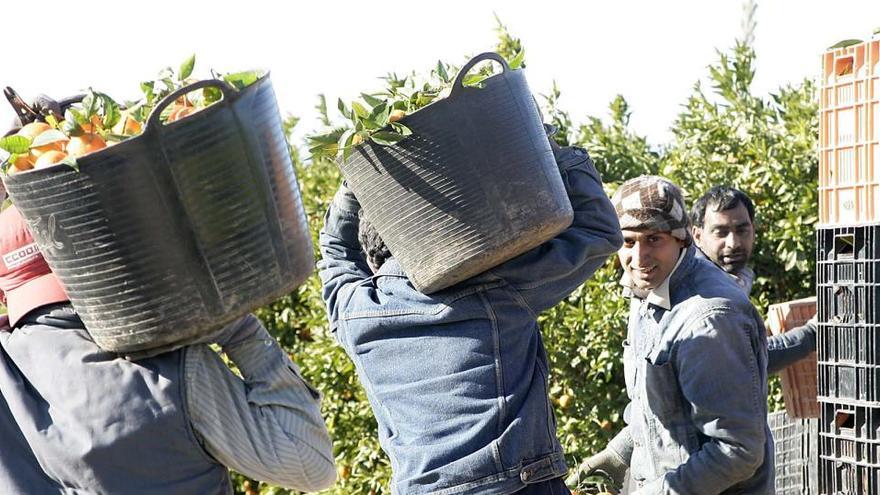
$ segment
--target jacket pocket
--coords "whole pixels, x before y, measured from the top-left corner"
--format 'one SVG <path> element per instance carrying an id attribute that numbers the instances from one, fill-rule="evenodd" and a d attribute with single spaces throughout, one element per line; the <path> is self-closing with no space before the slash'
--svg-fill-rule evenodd
<path id="1" fill-rule="evenodd" d="M 673 365 L 669 362 L 661 364 L 653 364 L 645 359 L 644 388 L 648 406 L 662 423 L 677 420 L 683 409 L 680 387 Z"/>

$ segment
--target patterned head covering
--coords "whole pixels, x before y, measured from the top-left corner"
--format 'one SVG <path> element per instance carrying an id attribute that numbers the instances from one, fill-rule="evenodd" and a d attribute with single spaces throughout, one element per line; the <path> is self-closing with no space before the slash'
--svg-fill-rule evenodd
<path id="1" fill-rule="evenodd" d="M 627 181 L 620 186 L 612 197 L 612 202 L 618 217 L 621 229 L 628 230 L 648 230 L 658 232 L 667 232 L 674 237 L 681 240 L 690 241 L 690 236 L 688 230 L 688 219 L 681 191 L 674 183 L 657 176 L 649 176 L 645 175 Z"/>

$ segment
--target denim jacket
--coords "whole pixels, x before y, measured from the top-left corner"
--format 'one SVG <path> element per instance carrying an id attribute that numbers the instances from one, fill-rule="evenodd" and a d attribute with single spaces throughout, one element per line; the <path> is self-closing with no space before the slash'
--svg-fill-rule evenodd
<path id="1" fill-rule="evenodd" d="M 804 358 L 816 351 L 816 324 L 811 321 L 804 325 L 790 330 L 782 334 L 767 337 L 768 347 L 768 374 L 778 373 L 787 367 Z M 748 297 L 751 290 L 755 274 L 749 267 L 745 267 L 736 275 L 725 272 L 732 279 L 738 282 L 738 285 Z M 698 248 L 695 253 L 696 257 L 712 261 Z"/>
<path id="2" fill-rule="evenodd" d="M 377 420 L 380 443 L 393 464 L 392 494 L 510 494 L 532 484 L 563 476 L 567 470 L 548 397 L 548 361 L 536 321 L 538 313 L 555 305 L 593 274 L 622 243 L 617 217 L 591 161 L 584 150 L 567 148 L 557 153 L 557 161 L 575 214 L 571 226 L 552 240 L 491 270 L 442 291 L 426 295 L 417 291 L 392 257 L 373 275 L 357 241 L 359 204 L 343 185 L 326 215 L 319 242 L 322 256 L 319 267 L 332 332 L 354 363 Z"/>
<path id="3" fill-rule="evenodd" d="M 722 271 L 706 260 L 694 258 L 695 247 L 689 247 L 683 260 L 670 277 L 671 310 L 665 310 L 636 297 L 632 297 L 627 340 L 624 345 L 624 361 L 627 392 L 631 401 L 624 414 L 628 425 L 622 435 L 631 435 L 633 447 L 630 469 L 636 494 L 769 494 L 774 492 L 773 443 L 767 420 L 767 347 L 763 321 L 740 288 Z"/>

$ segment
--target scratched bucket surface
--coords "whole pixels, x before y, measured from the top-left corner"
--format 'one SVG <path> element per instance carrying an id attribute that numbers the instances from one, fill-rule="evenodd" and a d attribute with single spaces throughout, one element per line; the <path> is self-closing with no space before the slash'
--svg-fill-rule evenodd
<path id="1" fill-rule="evenodd" d="M 500 55 L 485 52 L 469 61 L 459 73 L 449 96 L 403 118 L 400 122 L 411 129 L 412 135 L 391 146 L 383 146 L 368 142 L 355 148 L 351 156 L 339 167 L 369 219 L 416 288 L 424 293 L 431 293 L 467 279 L 529 250 L 552 238 L 571 224 L 573 212 L 536 106 L 522 70 L 512 70 Z M 493 60 L 502 65 L 503 72 L 484 80 L 482 88 L 462 86 L 462 79 L 474 65 L 482 60 Z"/>
<path id="2" fill-rule="evenodd" d="M 311 274 L 314 258 L 307 221 L 271 83 L 267 75 L 240 92 L 218 80 L 199 81 L 168 96 L 155 108 L 141 135 L 78 159 L 79 172 L 64 165 L 3 177 L 10 196 L 27 221 L 47 261 L 61 281 L 95 342 L 104 349 L 116 352 L 172 349 L 211 335 L 223 325 L 292 291 Z M 167 125 L 158 121 L 161 109 L 188 92 L 212 85 L 223 91 L 223 100 L 193 115 Z"/>

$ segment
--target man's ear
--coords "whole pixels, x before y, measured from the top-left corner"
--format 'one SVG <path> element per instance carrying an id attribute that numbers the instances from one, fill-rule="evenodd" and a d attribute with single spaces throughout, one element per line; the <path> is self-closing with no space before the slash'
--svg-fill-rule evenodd
<path id="1" fill-rule="evenodd" d="M 692 226 L 691 229 L 692 236 L 695 242 L 695 243 L 699 245 L 702 233 L 702 229 L 701 228 L 696 226 Z"/>

